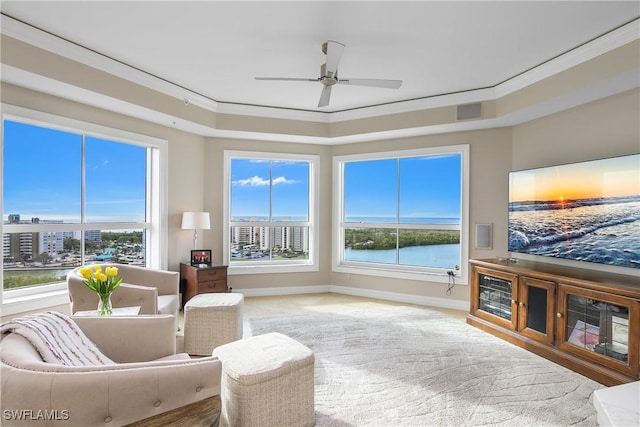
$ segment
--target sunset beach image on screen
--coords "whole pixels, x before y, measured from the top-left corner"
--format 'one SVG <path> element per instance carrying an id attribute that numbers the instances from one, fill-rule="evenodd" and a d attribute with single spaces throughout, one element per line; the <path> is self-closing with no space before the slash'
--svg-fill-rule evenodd
<path id="1" fill-rule="evenodd" d="M 509 175 L 509 202 L 508 223 L 509 233 L 508 250 L 513 252 L 634 268 L 640 268 L 640 154 L 512 172 Z"/>

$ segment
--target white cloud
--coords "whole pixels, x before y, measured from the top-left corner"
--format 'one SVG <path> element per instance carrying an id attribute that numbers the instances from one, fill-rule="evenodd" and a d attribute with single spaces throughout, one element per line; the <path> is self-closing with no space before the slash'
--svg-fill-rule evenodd
<path id="1" fill-rule="evenodd" d="M 258 187 L 263 186 L 268 186 L 270 182 L 269 180 L 258 176 L 254 176 L 249 178 L 237 180 L 232 182 L 234 185 Z M 295 180 L 289 180 L 283 176 L 279 177 L 273 178 L 273 185 L 284 184 L 290 184 L 295 183 Z"/>
<path id="2" fill-rule="evenodd" d="M 254 176 L 246 179 L 242 179 L 234 181 L 233 182 L 234 185 L 245 186 L 251 186 L 256 187 L 269 185 L 269 180 L 258 176 Z"/>
<path id="3" fill-rule="evenodd" d="M 295 180 L 291 180 L 287 179 L 283 176 L 272 179 L 274 185 L 281 184 L 292 184 L 296 182 Z"/>

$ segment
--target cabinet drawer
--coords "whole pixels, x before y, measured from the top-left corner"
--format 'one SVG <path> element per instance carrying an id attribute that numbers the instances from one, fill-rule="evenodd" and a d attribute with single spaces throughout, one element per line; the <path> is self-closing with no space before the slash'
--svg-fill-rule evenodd
<path id="1" fill-rule="evenodd" d="M 225 280 L 220 280 L 216 281 L 212 281 L 204 282 L 198 284 L 198 294 L 203 293 L 222 292 L 226 292 L 227 288 Z"/>
<path id="2" fill-rule="evenodd" d="M 226 269 L 198 269 L 197 274 L 197 282 L 205 282 L 218 280 L 222 280 L 226 279 L 227 274 Z"/>

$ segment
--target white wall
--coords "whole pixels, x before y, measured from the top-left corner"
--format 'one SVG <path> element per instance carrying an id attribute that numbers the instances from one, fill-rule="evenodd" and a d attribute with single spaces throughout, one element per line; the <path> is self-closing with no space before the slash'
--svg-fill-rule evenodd
<path id="1" fill-rule="evenodd" d="M 562 112 L 513 127 L 513 154 L 512 165 L 514 170 L 538 167 L 631 154 L 640 152 L 640 90 L 636 89 L 596 101 Z"/>

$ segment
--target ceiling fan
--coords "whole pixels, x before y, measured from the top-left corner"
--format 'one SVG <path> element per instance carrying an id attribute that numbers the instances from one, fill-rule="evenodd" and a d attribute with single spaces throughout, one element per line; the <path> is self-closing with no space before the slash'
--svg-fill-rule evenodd
<path id="1" fill-rule="evenodd" d="M 321 65 L 321 76 L 315 79 L 311 78 L 264 77 L 255 77 L 256 80 L 291 81 L 301 81 L 320 82 L 324 86 L 319 100 L 318 107 L 324 107 L 329 104 L 332 86 L 336 84 L 341 84 L 365 86 L 397 89 L 402 85 L 402 80 L 373 79 L 351 78 L 338 78 L 338 66 L 345 47 L 344 44 L 334 41 L 329 40 L 322 44 L 322 52 L 327 56 L 326 63 Z"/>

